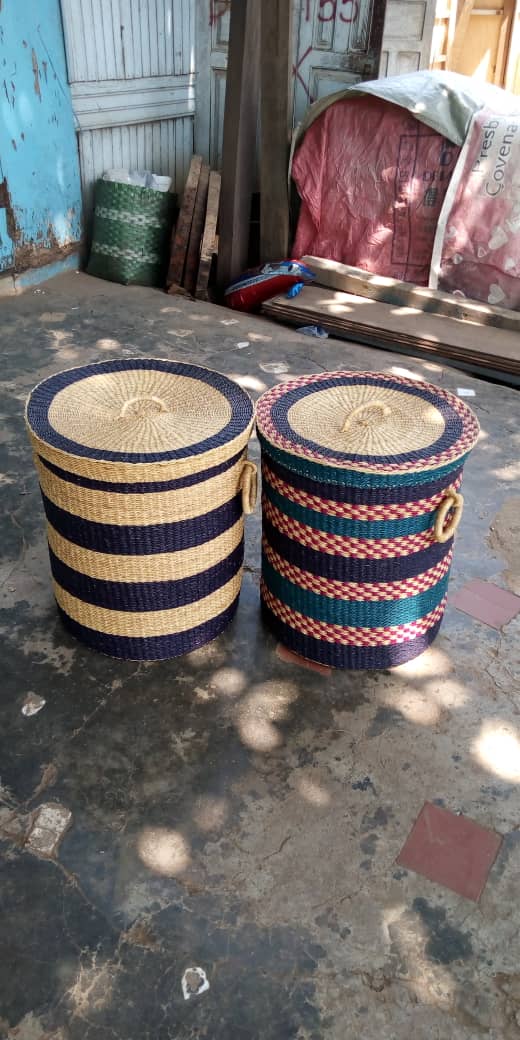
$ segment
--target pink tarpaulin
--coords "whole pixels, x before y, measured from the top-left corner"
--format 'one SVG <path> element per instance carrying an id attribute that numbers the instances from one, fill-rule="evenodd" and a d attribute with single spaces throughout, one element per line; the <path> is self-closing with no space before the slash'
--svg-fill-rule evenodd
<path id="1" fill-rule="evenodd" d="M 520 310 L 520 114 L 505 115 L 483 108 L 473 119 L 441 213 L 433 257 L 431 285 L 451 292 L 458 291 L 471 298 Z"/>
<path id="2" fill-rule="evenodd" d="M 440 134 L 419 122 L 403 108 L 373 97 L 359 97 L 337 101 L 328 107 L 310 126 L 293 160 L 292 175 L 302 202 L 292 254 L 295 258 L 306 254 L 321 256 L 384 275 L 424 285 L 428 283 L 434 238 L 442 205 L 460 149 Z"/>

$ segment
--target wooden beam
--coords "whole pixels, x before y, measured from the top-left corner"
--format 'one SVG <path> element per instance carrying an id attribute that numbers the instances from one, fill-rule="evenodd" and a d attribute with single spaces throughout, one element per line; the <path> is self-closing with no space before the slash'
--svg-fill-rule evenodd
<path id="1" fill-rule="evenodd" d="M 500 86 L 504 86 L 506 77 L 506 68 L 510 44 L 515 13 L 515 0 L 504 0 L 504 5 L 502 10 L 494 78 L 494 83 Z"/>
<path id="2" fill-rule="evenodd" d="M 247 267 L 252 193 L 255 188 L 256 166 L 256 149 L 259 103 L 259 64 L 260 0 L 232 0 L 231 10 L 223 136 L 223 150 L 219 254 L 217 269 L 218 287 L 223 288 Z"/>
<path id="3" fill-rule="evenodd" d="M 261 122 L 260 145 L 260 257 L 263 263 L 286 258 L 289 245 L 289 210 L 287 173 L 289 148 L 289 76 L 291 57 L 292 0 L 262 0 L 261 19 Z"/>
<path id="4" fill-rule="evenodd" d="M 198 186 L 187 253 L 183 285 L 189 294 L 194 295 L 196 285 L 199 263 L 202 237 L 204 228 L 210 171 L 208 163 L 202 163 Z"/>
<path id="5" fill-rule="evenodd" d="M 511 330 L 520 333 L 520 312 L 493 306 L 479 301 L 458 297 L 453 294 L 401 281 L 329 260 L 312 256 L 302 256 L 302 262 L 316 274 L 315 284 L 400 307 L 410 307 L 426 313 L 442 314 L 465 322 Z"/>
<path id="6" fill-rule="evenodd" d="M 221 184 L 221 175 L 215 171 L 211 171 L 209 178 L 209 186 L 206 215 L 195 295 L 197 299 L 208 299 L 208 287 L 213 257 L 217 250 L 217 230 Z"/>
<path id="7" fill-rule="evenodd" d="M 184 191 L 182 203 L 176 227 L 172 233 L 170 263 L 166 281 L 168 292 L 182 286 L 187 251 L 188 247 L 197 193 L 198 184 L 202 165 L 202 157 L 194 155 L 192 159 Z"/>
<path id="8" fill-rule="evenodd" d="M 457 71 L 464 47 L 465 40 L 467 34 L 474 5 L 474 0 L 463 0 L 462 6 L 457 16 L 456 24 L 451 43 L 448 48 L 446 65 L 446 69 L 452 71 Z"/>

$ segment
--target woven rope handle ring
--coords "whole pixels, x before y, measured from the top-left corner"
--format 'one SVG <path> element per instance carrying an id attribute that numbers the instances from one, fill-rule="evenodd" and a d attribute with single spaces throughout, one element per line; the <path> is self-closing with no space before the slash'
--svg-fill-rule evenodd
<path id="1" fill-rule="evenodd" d="M 241 475 L 240 484 L 242 491 L 242 505 L 244 514 L 250 515 L 254 510 L 257 502 L 258 480 L 258 474 L 256 464 L 249 460 L 245 460 Z"/>
<path id="2" fill-rule="evenodd" d="M 464 500 L 461 494 L 450 488 L 447 492 L 445 497 L 438 508 L 435 522 L 434 533 L 437 542 L 444 543 L 451 539 L 459 525 L 462 516 Z M 453 514 L 445 527 L 446 518 L 452 510 Z"/>
<path id="3" fill-rule="evenodd" d="M 168 408 L 164 401 L 153 395 L 140 395 L 127 399 L 124 403 L 120 412 L 120 418 L 124 418 L 130 409 L 135 416 L 142 417 L 160 412 L 167 412 Z"/>
<path id="4" fill-rule="evenodd" d="M 385 418 L 390 414 L 391 410 L 384 402 L 375 400 L 367 402 L 356 407 L 346 416 L 341 432 L 346 433 L 359 415 L 367 411 L 380 412 L 381 418 Z"/>

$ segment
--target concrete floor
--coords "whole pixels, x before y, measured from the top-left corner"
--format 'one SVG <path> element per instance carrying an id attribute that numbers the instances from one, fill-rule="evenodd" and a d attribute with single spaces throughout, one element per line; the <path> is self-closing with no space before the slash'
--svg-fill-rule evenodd
<path id="1" fill-rule="evenodd" d="M 484 430 L 465 472 L 466 511 L 456 544 L 452 589 L 478 576 L 520 593 L 518 393 L 446 368 L 331 340 L 315 341 L 255 318 L 137 288 L 122 288 L 72 273 L 0 305 L 2 325 L 2 636 L 0 840 L 0 1037 L 21 1040 L 409 1040 L 511 1040 L 520 1036 L 520 666 L 518 618 L 499 633 L 450 607 L 436 643 L 422 658 L 389 672 L 321 674 L 281 660 L 259 617 L 260 512 L 247 522 L 247 564 L 239 613 L 224 637 L 183 659 L 147 665 L 114 661 L 86 650 L 62 629 L 53 605 L 39 492 L 22 417 L 24 399 L 34 383 L 62 368 L 105 357 L 141 354 L 200 362 L 236 378 L 254 395 L 287 375 L 334 368 L 410 371 L 450 389 L 468 389 Z M 435 801 L 503 834 L 503 845 L 478 905 L 394 864 L 424 800 Z M 51 803 L 71 812 L 70 824 L 59 846 L 45 858 L 31 828 L 37 806 Z M 195 965 L 204 969 L 211 988 L 185 1001 L 181 986 L 184 972 Z M 29 692 L 47 701 L 38 713 L 27 717 L 20 711 Z"/>

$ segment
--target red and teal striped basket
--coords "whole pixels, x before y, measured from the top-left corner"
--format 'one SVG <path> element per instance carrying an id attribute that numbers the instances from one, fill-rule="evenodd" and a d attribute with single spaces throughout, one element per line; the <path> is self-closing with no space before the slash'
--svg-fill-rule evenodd
<path id="1" fill-rule="evenodd" d="M 282 643 L 308 659 L 339 668 L 372 669 L 395 666 L 418 656 L 436 637 L 445 609 L 454 535 L 461 518 L 463 502 L 460 492 L 463 466 L 478 437 L 479 425 L 475 415 L 456 395 L 428 384 L 378 373 L 332 372 L 298 378 L 278 385 L 260 398 L 257 410 L 257 428 L 262 450 L 262 508 L 263 526 L 261 600 L 264 617 Z"/>

